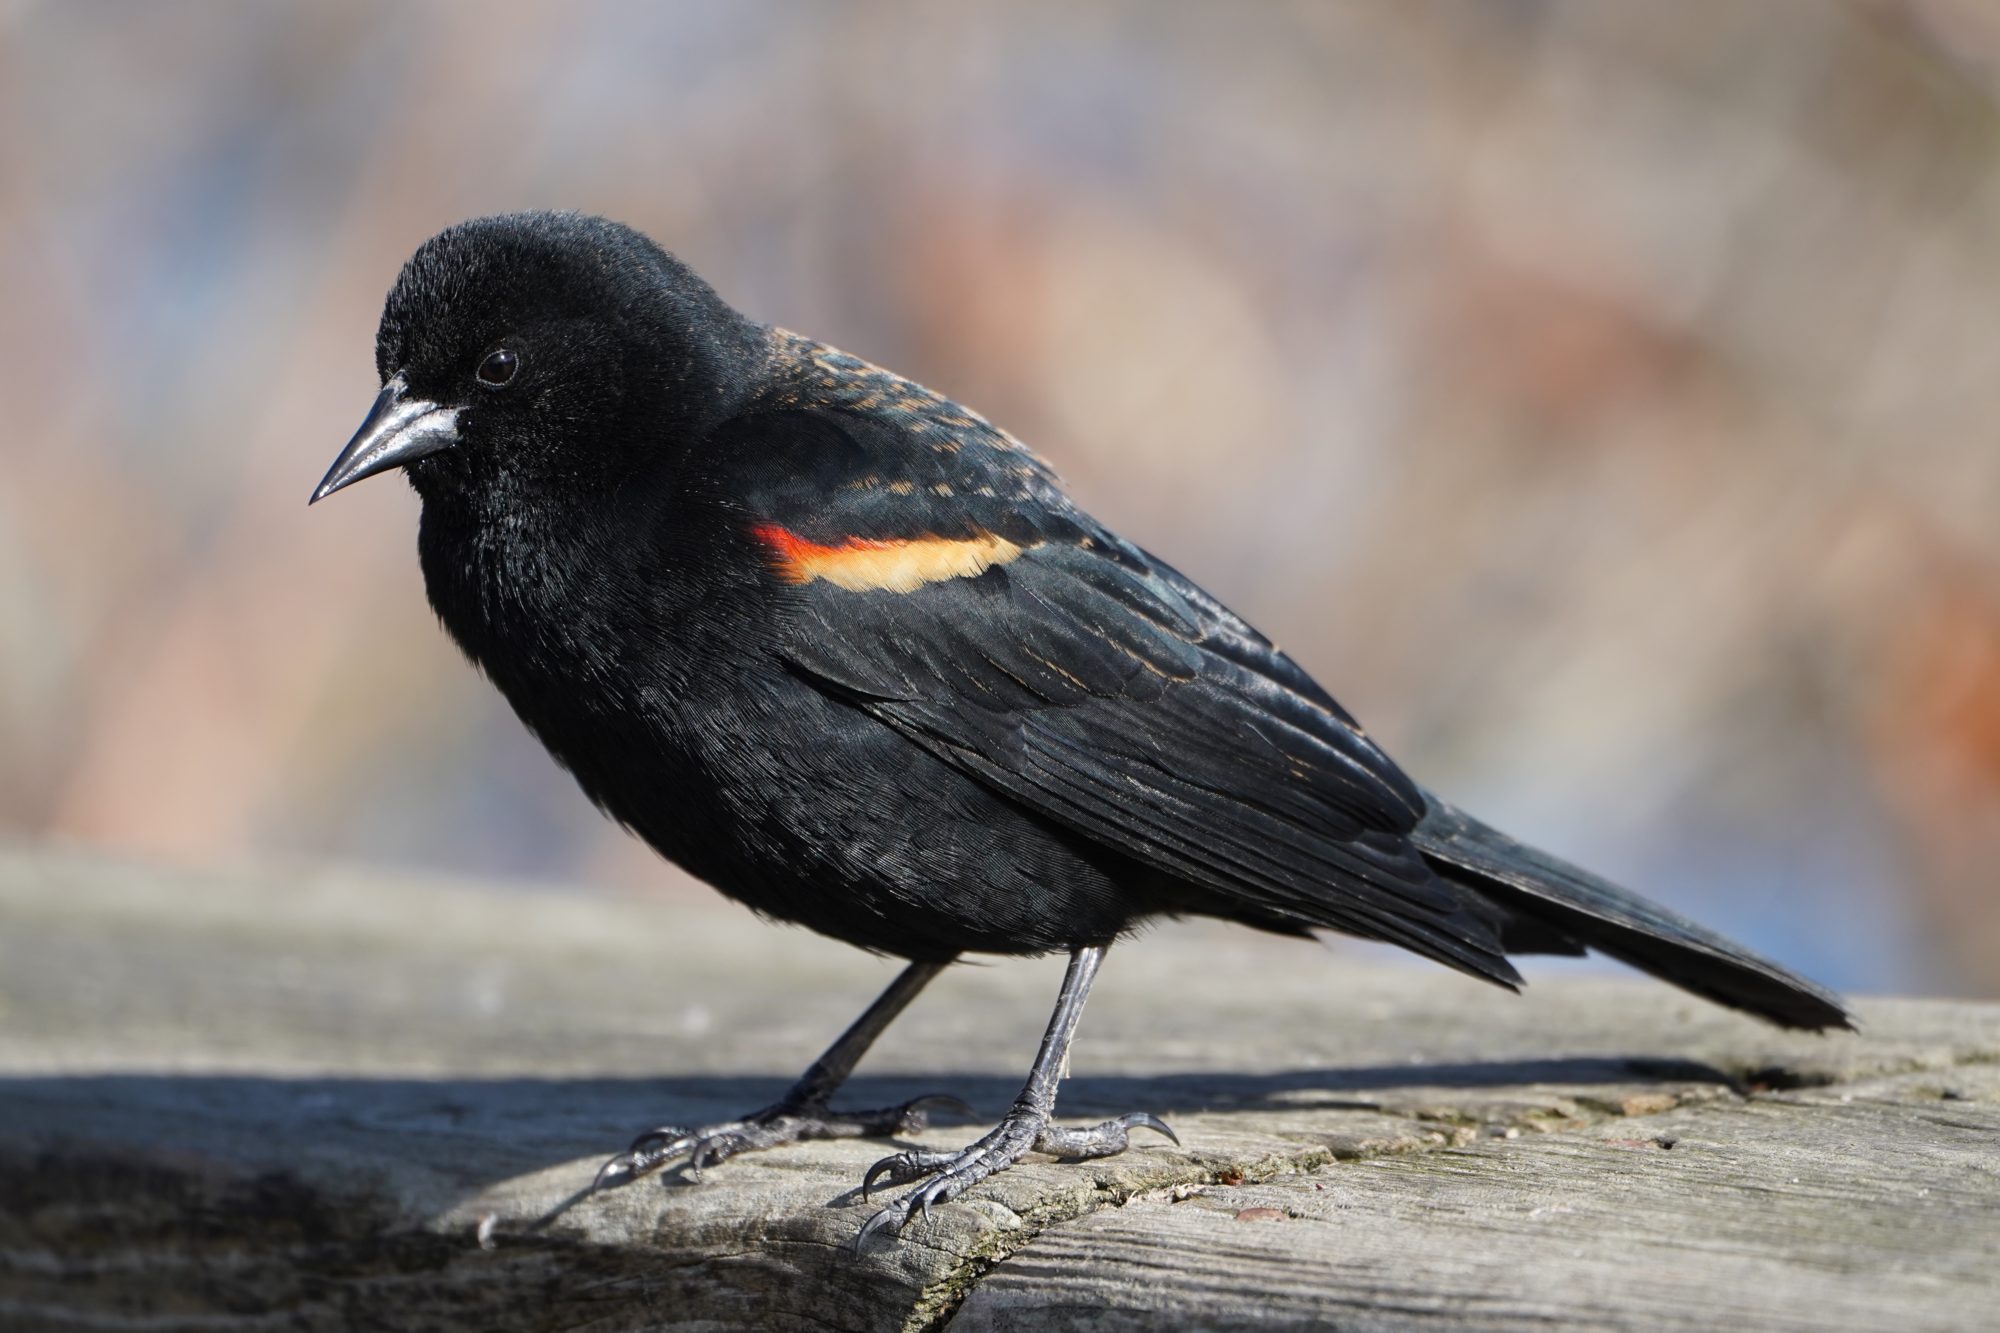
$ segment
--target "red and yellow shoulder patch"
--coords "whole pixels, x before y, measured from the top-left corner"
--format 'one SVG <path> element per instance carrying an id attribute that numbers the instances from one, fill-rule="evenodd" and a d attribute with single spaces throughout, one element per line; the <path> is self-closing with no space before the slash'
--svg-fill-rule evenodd
<path id="1" fill-rule="evenodd" d="M 773 553 L 783 578 L 798 585 L 819 579 L 851 591 L 881 590 L 905 594 L 927 583 L 977 575 L 1018 558 L 1024 548 L 989 532 L 965 539 L 935 537 L 895 540 L 850 537 L 837 544 L 819 544 L 802 538 L 780 526 L 767 523 L 752 528 L 752 535 Z"/>

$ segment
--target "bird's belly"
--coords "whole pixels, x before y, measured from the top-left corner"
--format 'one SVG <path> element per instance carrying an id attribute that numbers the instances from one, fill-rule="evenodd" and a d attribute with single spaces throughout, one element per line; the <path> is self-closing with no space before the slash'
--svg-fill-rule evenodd
<path id="1" fill-rule="evenodd" d="M 635 747 L 630 724 L 580 753 L 559 753 L 593 799 L 662 854 L 755 910 L 869 949 L 912 958 L 937 958 L 960 952 L 1034 954 L 1108 941 L 1141 917 L 1178 906 L 1160 898 L 1154 877 L 1120 856 L 1021 808 L 853 708 L 802 687 L 770 694 L 742 691 L 647 722 L 653 744 Z"/>

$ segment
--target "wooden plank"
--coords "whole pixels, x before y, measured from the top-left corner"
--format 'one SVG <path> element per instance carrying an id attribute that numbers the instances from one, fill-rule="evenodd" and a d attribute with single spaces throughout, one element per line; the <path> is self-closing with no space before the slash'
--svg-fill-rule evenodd
<path id="1" fill-rule="evenodd" d="M 1185 1140 L 1081 1166 L 1035 1160 L 989 1183 L 892 1246 L 845 1248 L 867 1211 L 851 1190 L 882 1143 L 805 1144 L 725 1164 L 699 1186 L 650 1183 L 578 1201 L 601 1155 L 650 1122 L 720 1119 L 768 1102 L 888 977 L 893 966 L 727 907 L 495 890 L 328 871 L 198 876 L 23 848 L 0 856 L 0 1326 L 644 1328 L 675 1320 L 719 1327 L 1147 1326 L 1169 1315 L 1211 1326 L 1287 1323 L 1630 1326 L 1958 1327 L 1992 1307 L 2000 1230 L 2000 1006 L 1867 1001 L 1864 1035 L 1783 1035 L 1648 982 L 1564 974 L 1517 1000 L 1450 975 L 1212 927 L 1175 926 L 1114 950 L 1084 1024 L 1061 1110 L 1076 1119 L 1140 1108 L 1169 1116 Z M 1016 1092 L 1061 970 L 1043 960 L 954 969 L 892 1029 L 851 1090 L 857 1105 L 948 1089 L 995 1116 Z M 919 1138 L 932 1147 L 967 1141 L 982 1126 L 937 1126 Z"/>
<path id="2" fill-rule="evenodd" d="M 1343 1328 L 1404 1329 L 1452 1324 L 1495 1330 L 1570 1327 L 1961 1330 L 1992 1326 L 2000 1299 L 2000 1185 L 1994 1159 L 2000 1136 L 2000 1073 L 1984 1067 L 1953 1075 L 1961 1100 L 1942 1102 L 1932 1073 L 1877 1081 L 1832 1095 L 1828 1090 L 1712 1102 L 1629 1121 L 1406 1154 L 1257 1185 L 1155 1191 L 1043 1233 L 984 1276 L 954 1320 L 953 1329 L 1148 1327 L 1168 1317 L 1206 1327 L 1334 1320 Z"/>

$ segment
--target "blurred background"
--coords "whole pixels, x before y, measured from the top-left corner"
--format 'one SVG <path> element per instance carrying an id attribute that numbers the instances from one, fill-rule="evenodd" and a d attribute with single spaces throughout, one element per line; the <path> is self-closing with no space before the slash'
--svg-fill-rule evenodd
<path id="1" fill-rule="evenodd" d="M 2000 996 L 2000 10 L 1986 0 L 1806 4 L 1520 0 L 1273 4 L 132 4 L 4 0 L 0 30 L 0 838 L 62 840 L 195 866 L 358 860 L 610 890 L 705 894 L 594 814 L 439 632 L 423 600 L 408 487 L 381 479 L 307 513 L 305 497 L 375 394 L 371 341 L 383 294 L 418 241 L 466 215 L 571 206 L 632 222 L 684 257 L 743 309 L 895 367 L 988 413 L 1053 461 L 1086 507 L 1210 586 L 1315 672 L 1419 778 L 1516 833 L 1612 874 L 1839 987 Z"/>

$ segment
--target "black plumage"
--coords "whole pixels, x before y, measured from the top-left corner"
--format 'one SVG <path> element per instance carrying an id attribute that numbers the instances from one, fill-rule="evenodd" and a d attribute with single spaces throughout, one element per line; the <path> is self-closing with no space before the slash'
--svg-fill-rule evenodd
<path id="1" fill-rule="evenodd" d="M 424 501 L 419 548 L 429 596 L 444 625 L 592 800 L 665 855 L 756 910 L 916 964 L 822 1064 L 847 1066 L 938 966 L 960 954 L 1070 952 L 1075 1010 L 1104 946 L 1149 916 L 1200 913 L 1288 934 L 1330 930 L 1386 941 L 1503 986 L 1520 982 L 1508 954 L 1602 950 L 1696 993 L 1792 1027 L 1845 1025 L 1837 997 L 1693 924 L 1486 827 L 1413 784 L 1334 700 L 1270 642 L 1186 578 L 1079 510 L 1041 460 L 974 412 L 834 348 L 744 319 L 679 262 L 627 227 L 577 215 L 529 214 L 464 223 L 424 243 L 393 287 L 377 339 L 382 398 L 315 495 L 401 465 Z M 876 1221 L 891 1226 L 1037 1146 L 1121 1147 L 1135 1116 L 1088 1131 L 1054 1130 L 1031 1084 L 1002 1128 L 950 1161 L 889 1160 L 890 1175 L 938 1178 Z M 678 1151 L 712 1159 L 825 1128 L 825 1093 L 808 1078 L 785 1105 L 725 1126 L 647 1138 L 611 1172 L 626 1175 Z M 805 1128 L 779 1133 L 780 1108 Z"/>

